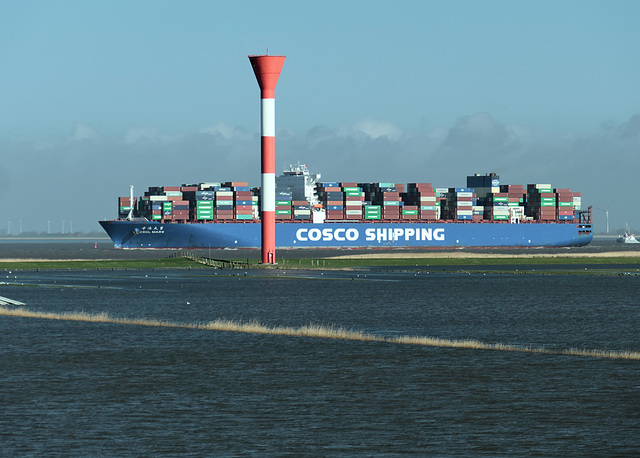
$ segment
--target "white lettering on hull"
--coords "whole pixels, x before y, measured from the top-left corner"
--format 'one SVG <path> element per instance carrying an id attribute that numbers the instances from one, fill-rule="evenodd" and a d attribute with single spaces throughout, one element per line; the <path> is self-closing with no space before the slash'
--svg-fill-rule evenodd
<path id="1" fill-rule="evenodd" d="M 393 241 L 445 241 L 445 230 L 442 228 L 409 228 L 395 227 L 393 228 L 369 228 L 365 230 L 365 241 L 370 242 L 376 241 L 379 243 Z M 320 241 L 327 242 L 333 241 L 342 242 L 347 241 L 354 242 L 360 240 L 360 232 L 355 228 L 325 228 L 321 229 L 317 228 L 301 228 L 296 231 L 296 240 L 303 242 L 316 242 Z"/>

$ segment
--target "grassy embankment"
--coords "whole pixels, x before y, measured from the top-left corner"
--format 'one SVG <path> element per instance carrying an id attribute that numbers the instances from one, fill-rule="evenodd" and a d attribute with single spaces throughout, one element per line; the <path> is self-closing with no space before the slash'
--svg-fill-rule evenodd
<path id="1" fill-rule="evenodd" d="M 28 260 L 24 259 L 16 260 L 0 260 L 0 270 L 14 269 L 17 270 L 34 270 L 73 269 L 87 270 L 130 269 L 176 268 L 202 267 L 202 265 L 196 262 L 186 258 L 168 258 L 164 259 L 142 260 Z"/>
<path id="2" fill-rule="evenodd" d="M 235 267 L 242 268 L 331 269 L 391 268 L 406 268 L 422 270 L 438 270 L 444 267 L 456 267 L 460 270 L 473 272 L 476 267 L 483 271 L 508 272 L 521 271 L 522 266 L 537 272 L 546 268 L 551 269 L 556 273 L 586 273 L 593 274 L 592 268 L 604 272 L 608 270 L 619 270 L 617 266 L 625 265 L 627 270 L 634 265 L 632 273 L 640 273 L 640 258 L 636 256 L 570 256 L 564 255 L 542 256 L 515 255 L 509 256 L 500 256 L 488 254 L 481 256 L 466 256 L 463 252 L 450 256 L 430 256 L 422 253 L 422 257 L 387 254 L 383 255 L 351 256 L 327 258 L 279 258 L 277 266 L 261 266 L 258 259 L 250 259 L 231 261 L 209 261 L 209 265 L 205 264 L 206 258 L 173 257 L 164 259 L 140 260 L 0 260 L 0 270 L 20 269 L 24 270 L 69 269 L 92 270 L 125 269 L 179 269 L 231 268 Z"/>

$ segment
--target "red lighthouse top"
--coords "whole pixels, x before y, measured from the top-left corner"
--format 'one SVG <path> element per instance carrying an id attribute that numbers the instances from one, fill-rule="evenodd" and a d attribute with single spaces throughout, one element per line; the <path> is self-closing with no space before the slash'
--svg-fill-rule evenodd
<path id="1" fill-rule="evenodd" d="M 260 87 L 261 88 L 262 98 L 275 98 L 275 88 L 281 71 L 286 57 L 284 56 L 275 56 L 265 55 L 257 56 L 248 56 Z"/>

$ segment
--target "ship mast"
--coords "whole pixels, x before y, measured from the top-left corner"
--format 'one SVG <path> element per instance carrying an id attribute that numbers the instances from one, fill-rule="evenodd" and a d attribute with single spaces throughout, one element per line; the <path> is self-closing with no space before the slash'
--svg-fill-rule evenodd
<path id="1" fill-rule="evenodd" d="M 133 220 L 134 197 L 134 186 L 130 184 L 130 190 L 129 207 L 130 209 L 127 218 L 129 221 Z"/>

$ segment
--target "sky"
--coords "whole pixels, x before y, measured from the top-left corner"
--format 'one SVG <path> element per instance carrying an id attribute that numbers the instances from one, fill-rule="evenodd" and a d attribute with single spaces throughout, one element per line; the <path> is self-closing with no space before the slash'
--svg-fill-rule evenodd
<path id="1" fill-rule="evenodd" d="M 248 181 L 252 187 L 260 184 L 260 92 L 247 56 L 266 53 L 287 56 L 276 90 L 276 170 L 301 161 L 327 181 L 390 182 L 429 182 L 438 187 L 463 187 L 469 174 L 496 172 L 504 184 L 544 183 L 582 193 L 583 206 L 594 205 L 594 231 L 605 232 L 608 220 L 611 233 L 628 225 L 640 231 L 639 179 L 640 165 L 640 2 L 633 0 L 579 0 L 391 1 L 365 0 L 308 2 L 292 1 L 43 1 L 19 2 L 0 0 L 0 233 L 99 231 L 98 220 L 116 218 L 118 196 L 128 196 L 130 184 L 138 197 L 150 186 L 177 185 L 211 181 Z"/>

